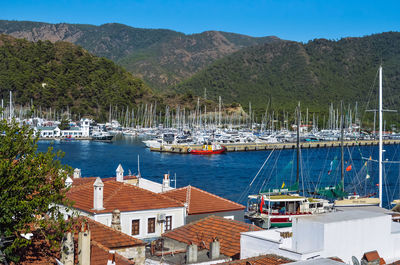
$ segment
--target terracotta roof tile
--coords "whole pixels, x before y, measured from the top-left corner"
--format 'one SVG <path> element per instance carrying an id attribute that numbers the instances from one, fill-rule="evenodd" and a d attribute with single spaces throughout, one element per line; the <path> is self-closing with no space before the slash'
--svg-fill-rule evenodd
<path id="1" fill-rule="evenodd" d="M 83 184 L 92 183 L 96 180 L 96 177 L 82 177 L 80 178 L 72 178 L 73 182 L 72 186 L 78 186 Z M 138 179 L 137 178 L 137 176 L 131 175 L 126 175 L 128 176 L 124 176 L 124 180 Z M 116 177 L 109 177 L 107 178 L 102 178 L 102 180 L 103 182 L 108 181 L 116 181 Z"/>
<path id="2" fill-rule="evenodd" d="M 159 194 L 125 183 L 124 183 L 111 180 L 104 182 L 103 195 L 104 200 L 103 203 L 104 210 L 98 211 L 93 210 L 93 182 L 88 182 L 88 183 L 76 186 L 73 185 L 67 193 L 67 198 L 72 201 L 75 202 L 73 206 L 84 211 L 94 213 L 107 213 L 111 212 L 115 209 L 119 209 L 121 212 L 145 210 L 150 209 L 159 209 L 177 207 L 183 207 L 182 203 L 163 195 Z"/>
<path id="3" fill-rule="evenodd" d="M 188 202 L 188 215 L 199 214 L 220 212 L 229 211 L 244 210 L 245 206 L 207 192 L 198 188 L 190 186 L 187 186 L 182 188 L 171 190 L 162 194 L 179 201 L 183 203 Z"/>
<path id="4" fill-rule="evenodd" d="M 115 249 L 146 245 L 146 243 L 138 239 L 116 230 L 112 228 L 95 221 L 89 218 L 83 217 L 79 223 L 82 223 L 83 221 L 87 222 L 89 226 L 89 230 L 91 231 L 91 240 L 98 242 L 108 249 Z"/>
<path id="5" fill-rule="evenodd" d="M 328 257 L 329 259 L 340 262 L 344 263 L 344 261 L 338 257 Z"/>
<path id="6" fill-rule="evenodd" d="M 380 258 L 380 257 L 377 251 L 375 250 L 376 251 L 372 251 L 364 253 L 364 256 L 363 257 L 367 260 L 365 261 L 371 262 L 369 261 L 379 260 Z"/>
<path id="7" fill-rule="evenodd" d="M 263 255 L 246 259 L 242 259 L 223 263 L 219 263 L 219 264 L 224 265 L 245 265 L 249 263 L 249 264 L 254 265 L 278 265 L 293 262 L 292 260 L 279 256 L 270 254 L 268 255 Z"/>
<path id="8" fill-rule="evenodd" d="M 163 236 L 188 244 L 193 243 L 203 248 L 209 249 L 209 245 L 216 236 L 220 242 L 220 252 L 225 255 L 230 257 L 239 258 L 240 252 L 240 233 L 250 231 L 258 231 L 262 229 L 256 226 L 242 222 L 227 219 L 217 216 L 210 216 L 197 221 L 164 233 Z"/>
<path id="9" fill-rule="evenodd" d="M 73 182 L 72 181 L 72 186 L 77 186 L 85 184 L 91 183 L 93 184 L 96 178 L 94 177 L 85 177 L 83 178 L 72 178 Z"/>
<path id="10" fill-rule="evenodd" d="M 93 265 L 103 265 L 107 264 L 107 261 L 109 257 L 109 250 L 102 245 L 96 242 L 91 241 L 91 255 L 90 264 Z M 132 261 L 131 261 L 124 257 L 116 253 L 115 254 L 115 260 L 116 264 L 121 265 L 129 265 L 136 264 Z"/>
<path id="11" fill-rule="evenodd" d="M 123 176 L 123 180 L 126 180 L 137 179 L 137 176 L 133 175 L 126 175 L 128 176 Z M 110 177 L 106 178 L 102 178 L 103 183 L 104 181 L 108 181 L 112 180 L 116 181 L 116 177 Z"/>
<path id="12" fill-rule="evenodd" d="M 39 265 L 56 264 L 56 258 L 60 260 L 60 247 L 53 249 L 41 233 L 34 232 L 34 236 L 32 238 L 32 244 L 27 247 L 21 255 L 22 258 L 18 264 L 24 265 L 29 264 Z M 91 231 L 91 265 L 102 265 L 106 264 L 109 256 L 109 251 L 115 244 L 107 240 L 104 240 L 107 235 L 111 235 L 103 227 L 99 227 L 98 225 L 103 226 L 95 221 L 89 220 L 89 228 Z M 121 265 L 130 265 L 135 263 L 118 254 L 115 254 L 116 264 Z M 78 264 L 78 233 L 75 233 L 74 238 L 74 249 L 75 253 L 74 258 L 75 264 Z M 133 242 L 125 238 L 123 239 L 116 239 L 121 242 Z M 98 235 L 101 231 L 106 232 L 105 236 Z M 141 241 L 132 237 L 125 235 L 127 237 L 133 238 L 134 242 Z M 104 245 L 94 240 L 103 240 Z M 122 238 L 124 235 L 116 235 Z M 117 231 L 113 230 L 114 234 Z M 111 246 L 109 248 L 105 245 Z"/>

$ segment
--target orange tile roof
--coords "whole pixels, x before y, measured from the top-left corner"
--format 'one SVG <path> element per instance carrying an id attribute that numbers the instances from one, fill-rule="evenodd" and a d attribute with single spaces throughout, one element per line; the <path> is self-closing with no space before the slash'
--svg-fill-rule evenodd
<path id="1" fill-rule="evenodd" d="M 35 231 L 32 240 L 32 244 L 28 245 L 21 253 L 21 259 L 18 264 L 23 265 L 27 264 L 41 265 L 56 264 L 56 258 L 60 260 L 60 246 L 57 248 L 52 248 L 42 234 Z M 111 246 L 114 246 L 108 240 L 97 242 L 95 241 L 105 239 L 97 233 L 103 229 L 93 225 L 98 222 L 90 220 L 89 227 L 91 231 L 91 265 L 102 265 L 106 264 L 109 257 L 109 248 L 101 243 Z M 115 254 L 116 265 L 131 265 L 135 263 L 118 254 Z M 74 263 L 78 265 L 78 246 L 77 233 L 74 234 Z M 120 242 L 127 242 L 125 238 Z"/>
<path id="2" fill-rule="evenodd" d="M 75 202 L 73 207 L 87 212 L 96 213 L 107 213 L 111 212 L 115 209 L 119 209 L 121 212 L 154 209 L 159 209 L 177 207 L 184 207 L 183 203 L 172 199 L 163 195 L 152 192 L 126 183 L 111 180 L 104 182 L 103 193 L 103 207 L 106 209 L 99 211 L 93 210 L 93 181 L 88 183 L 76 186 L 73 185 L 67 193 L 67 198 L 71 201 Z"/>
<path id="3" fill-rule="evenodd" d="M 369 263 L 369 261 L 373 261 L 379 259 L 380 259 L 380 257 L 377 251 L 375 250 L 376 251 L 372 251 L 364 253 L 364 257 Z"/>
<path id="4" fill-rule="evenodd" d="M 199 214 L 220 212 L 229 211 L 244 210 L 245 206 L 226 199 L 192 186 L 187 186 L 182 188 L 171 190 L 164 193 L 163 194 L 171 198 L 179 201 L 183 203 L 188 203 L 188 215 Z"/>
<path id="5" fill-rule="evenodd" d="M 125 175 L 127 176 L 123 176 L 123 180 L 126 180 L 137 179 L 137 176 L 133 175 Z M 104 181 L 108 181 L 112 180 L 116 181 L 116 177 L 110 177 L 106 178 L 102 178 L 103 183 Z"/>
<path id="6" fill-rule="evenodd" d="M 271 254 L 267 254 L 269 255 L 263 255 L 246 259 L 242 259 L 228 262 L 220 263 L 218 264 L 225 265 L 245 265 L 249 264 L 254 265 L 278 265 L 293 262 L 293 261 L 284 257 L 279 256 Z"/>
<path id="7" fill-rule="evenodd" d="M 72 186 L 77 186 L 89 183 L 92 183 L 93 184 L 96 179 L 96 177 L 85 177 L 83 178 L 72 178 L 73 182 L 72 181 Z"/>
<path id="8" fill-rule="evenodd" d="M 112 250 L 113 249 L 125 248 L 130 247 L 146 245 L 146 243 L 138 239 L 116 230 L 112 228 L 88 218 L 85 217 L 81 219 L 80 224 L 83 220 L 87 222 L 89 226 L 89 230 L 91 231 L 91 240 L 101 243 L 105 247 Z"/>
<path id="9" fill-rule="evenodd" d="M 218 216 L 209 216 L 207 217 L 186 225 L 164 233 L 163 236 L 188 244 L 193 243 L 203 248 L 209 249 L 209 245 L 216 236 L 219 239 L 221 248 L 220 252 L 225 255 L 230 257 L 239 258 L 240 254 L 240 232 L 256 231 L 263 230 L 257 226 L 233 220 L 229 220 Z"/>
<path id="10" fill-rule="evenodd" d="M 92 183 L 96 180 L 96 177 L 83 177 L 79 178 L 72 178 L 73 182 L 72 185 L 74 186 L 78 186 L 83 184 Z M 123 177 L 124 180 L 128 180 L 137 179 L 137 176 L 133 175 L 128 175 Z M 116 181 L 116 177 L 109 177 L 107 178 L 102 178 L 102 180 L 103 182 L 108 181 L 112 181 L 112 180 Z"/>
<path id="11" fill-rule="evenodd" d="M 106 265 L 110 255 L 109 254 L 109 250 L 102 245 L 96 242 L 92 241 L 91 244 L 91 253 L 90 264 L 93 265 Z M 131 261 L 124 257 L 116 253 L 115 254 L 115 263 L 119 265 L 130 265 L 135 264 L 134 261 Z"/>

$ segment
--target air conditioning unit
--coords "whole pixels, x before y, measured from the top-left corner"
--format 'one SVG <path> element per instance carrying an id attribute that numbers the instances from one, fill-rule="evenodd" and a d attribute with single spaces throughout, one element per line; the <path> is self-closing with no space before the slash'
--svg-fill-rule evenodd
<path id="1" fill-rule="evenodd" d="M 165 222 L 166 220 L 166 214 L 164 213 L 159 213 L 157 217 L 158 222 Z"/>

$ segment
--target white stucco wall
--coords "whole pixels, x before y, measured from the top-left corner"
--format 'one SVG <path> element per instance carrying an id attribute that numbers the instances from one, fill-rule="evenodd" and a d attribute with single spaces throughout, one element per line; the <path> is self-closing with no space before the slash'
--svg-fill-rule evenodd
<path id="1" fill-rule="evenodd" d="M 300 260 L 302 255 L 293 251 L 288 251 L 291 246 L 291 238 L 283 239 L 280 236 L 280 232 L 290 232 L 292 228 L 284 228 L 282 229 L 276 229 L 260 231 L 251 232 L 247 232 L 241 233 L 240 242 L 240 258 L 243 259 L 254 257 L 266 254 L 274 254 L 286 257 L 295 260 Z"/>
<path id="2" fill-rule="evenodd" d="M 292 226 L 293 237 L 292 244 L 292 249 L 297 252 L 302 253 L 314 252 L 322 249 L 324 244 L 324 225 L 320 223 L 309 222 L 305 222 L 300 218 L 294 218 Z"/>
<path id="3" fill-rule="evenodd" d="M 354 256 L 361 260 L 364 253 L 370 251 L 377 250 L 380 256 L 386 258 L 394 258 L 393 247 L 394 241 L 397 236 L 391 234 L 391 215 L 382 215 L 384 216 L 370 218 L 330 223 L 325 224 L 325 228 L 324 232 L 325 236 L 323 244 L 324 247 L 322 255 L 325 257 L 332 256 L 338 256 L 345 262 L 351 262 L 351 257 Z"/>
<path id="4" fill-rule="evenodd" d="M 139 178 L 138 180 L 138 184 L 137 186 L 144 189 L 157 193 L 159 193 L 171 190 L 174 189 L 171 187 L 164 187 L 163 189 L 163 185 L 160 183 L 155 182 L 144 178 Z M 162 180 L 162 176 L 160 179 Z"/>
<path id="5" fill-rule="evenodd" d="M 157 218 L 159 213 L 163 213 L 167 216 L 172 216 L 172 229 L 181 226 L 185 224 L 185 207 L 179 207 L 175 208 L 171 208 L 150 210 L 128 212 L 121 212 L 121 231 L 129 235 L 132 235 L 132 220 L 140 219 L 139 226 L 140 235 L 133 235 L 133 236 L 141 239 L 145 238 L 160 237 L 163 232 L 165 232 L 165 223 L 158 222 Z M 106 214 L 96 214 L 93 219 L 108 226 L 111 226 L 111 212 Z M 148 218 L 156 218 L 155 233 L 147 233 L 148 223 Z"/>
<path id="6" fill-rule="evenodd" d="M 337 256 L 345 262 L 350 264 L 352 255 L 356 257 L 360 260 L 364 253 L 375 250 L 387 261 L 400 260 L 400 223 L 393 223 L 389 214 L 363 213 L 354 211 L 349 214 L 339 214 L 335 213 L 330 217 L 324 219 L 319 217 L 297 218 L 293 220 L 293 227 L 288 230 L 293 232 L 293 237 L 284 239 L 280 237 L 279 231 L 287 231 L 280 229 L 276 229 L 264 231 L 247 232 L 241 234 L 241 258 L 245 258 L 252 257 L 264 254 L 276 254 L 296 260 L 304 260 L 322 257 L 326 258 L 328 257 Z"/>

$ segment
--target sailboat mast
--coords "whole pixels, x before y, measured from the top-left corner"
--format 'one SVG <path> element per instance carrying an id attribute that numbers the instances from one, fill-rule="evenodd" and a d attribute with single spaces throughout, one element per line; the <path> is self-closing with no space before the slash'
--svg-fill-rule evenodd
<path id="1" fill-rule="evenodd" d="M 383 124 L 382 119 L 383 121 L 382 104 L 382 66 L 380 66 L 379 69 L 379 197 L 380 201 L 379 206 L 382 207 L 382 158 L 383 151 L 382 132 L 382 128 Z"/>
<path id="2" fill-rule="evenodd" d="M 341 188 L 344 193 L 344 134 L 343 109 L 343 103 L 341 100 L 341 116 L 340 120 L 341 134 Z"/>
<path id="3" fill-rule="evenodd" d="M 300 147 L 300 102 L 297 108 L 297 143 L 296 141 L 297 149 L 297 154 L 296 159 L 297 157 L 296 170 L 296 176 L 297 192 L 299 192 L 299 165 Z"/>

